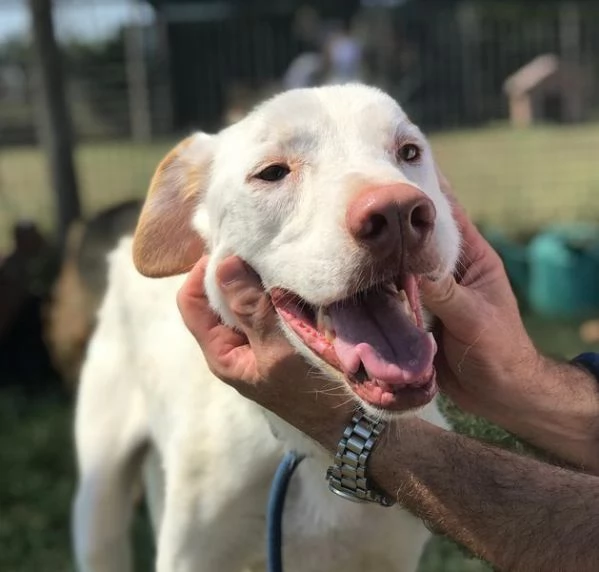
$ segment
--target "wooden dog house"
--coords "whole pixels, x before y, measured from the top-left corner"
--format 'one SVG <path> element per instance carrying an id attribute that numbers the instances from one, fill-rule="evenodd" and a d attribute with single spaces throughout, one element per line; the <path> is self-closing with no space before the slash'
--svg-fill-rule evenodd
<path id="1" fill-rule="evenodd" d="M 566 123 L 581 121 L 584 117 L 586 109 L 586 88 L 582 71 L 578 66 L 565 62 L 552 54 L 546 54 L 536 58 L 521 68 L 504 82 L 504 89 L 509 101 L 509 114 L 512 125 L 519 127 L 525 127 L 536 123 L 549 121 L 553 122 Z"/>

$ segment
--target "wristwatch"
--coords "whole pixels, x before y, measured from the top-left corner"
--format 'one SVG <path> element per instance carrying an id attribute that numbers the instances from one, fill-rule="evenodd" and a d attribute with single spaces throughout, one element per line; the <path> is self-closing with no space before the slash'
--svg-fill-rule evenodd
<path id="1" fill-rule="evenodd" d="M 364 411 L 359 411 L 353 417 L 351 422 L 346 428 L 338 445 L 333 464 L 328 469 L 326 475 L 331 492 L 345 499 L 356 502 L 373 502 L 388 507 L 396 503 L 372 487 L 367 477 L 367 463 L 378 437 L 385 426 L 385 422 L 371 418 Z"/>

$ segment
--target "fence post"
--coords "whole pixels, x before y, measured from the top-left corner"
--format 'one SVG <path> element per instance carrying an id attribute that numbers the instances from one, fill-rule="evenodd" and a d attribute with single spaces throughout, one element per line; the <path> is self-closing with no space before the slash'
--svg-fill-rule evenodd
<path id="1" fill-rule="evenodd" d="M 55 196 L 56 212 L 56 230 L 58 246 L 62 252 L 70 224 L 82 215 L 73 155 L 73 143 L 71 119 L 66 98 L 61 56 L 56 40 L 52 16 L 52 0 L 29 0 L 30 11 L 34 43 L 34 60 L 38 85 L 35 94 L 39 101 L 39 134 L 49 165 L 52 190 Z"/>
<path id="2" fill-rule="evenodd" d="M 580 8 L 577 2 L 569 1 L 560 5 L 560 49 L 562 58 L 569 63 L 581 64 L 581 26 Z"/>
<path id="3" fill-rule="evenodd" d="M 142 26 L 141 9 L 140 3 L 134 0 L 131 5 L 132 20 L 125 29 L 125 50 L 129 103 L 129 113 L 132 139 L 138 142 L 146 142 L 150 140 L 152 132 L 148 78 L 144 45 L 144 30 Z"/>
<path id="4" fill-rule="evenodd" d="M 158 127 L 160 134 L 171 134 L 174 124 L 172 97 L 171 91 L 172 87 L 172 82 L 170 64 L 169 39 L 169 31 L 167 22 L 162 11 L 158 11 L 155 16 L 156 20 L 155 26 L 157 41 L 157 55 L 160 77 L 160 81 L 156 90 L 156 107 L 159 111 L 156 118 L 158 121 Z"/>
<path id="5" fill-rule="evenodd" d="M 461 47 L 463 100 L 468 101 L 468 105 L 463 110 L 469 122 L 477 123 L 484 116 L 482 107 L 484 94 L 481 82 L 480 49 L 480 24 L 479 11 L 477 5 L 470 1 L 459 3 L 457 10 L 457 22 Z"/>

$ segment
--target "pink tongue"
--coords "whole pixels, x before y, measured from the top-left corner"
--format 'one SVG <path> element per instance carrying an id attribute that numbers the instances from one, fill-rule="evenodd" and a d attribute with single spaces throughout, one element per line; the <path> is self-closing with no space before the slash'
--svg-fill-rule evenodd
<path id="1" fill-rule="evenodd" d="M 333 344 L 342 367 L 350 376 L 357 372 L 362 363 L 370 380 L 378 380 L 389 384 L 406 385 L 425 380 L 431 369 L 436 346 L 432 335 L 418 328 L 405 313 L 399 300 L 388 293 L 374 293 L 356 302 L 345 301 L 327 308 L 337 337 Z"/>

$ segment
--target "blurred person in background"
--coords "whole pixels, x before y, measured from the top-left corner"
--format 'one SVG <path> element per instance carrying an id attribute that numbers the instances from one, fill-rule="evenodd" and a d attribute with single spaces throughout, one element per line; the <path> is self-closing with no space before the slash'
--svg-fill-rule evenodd
<path id="1" fill-rule="evenodd" d="M 339 22 L 323 22 L 317 12 L 310 6 L 297 11 L 295 29 L 301 48 L 300 53 L 291 63 L 284 74 L 282 80 L 282 86 L 284 90 L 330 84 L 340 84 L 363 80 L 362 68 L 363 52 L 361 44 L 352 32 L 349 25 Z"/>

